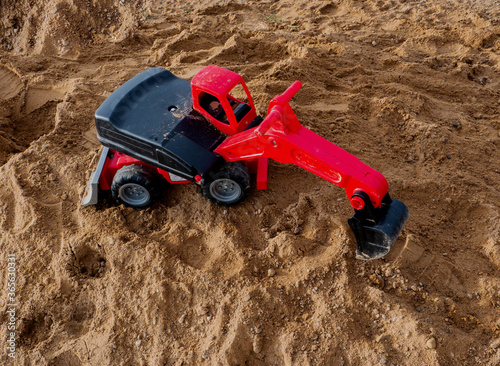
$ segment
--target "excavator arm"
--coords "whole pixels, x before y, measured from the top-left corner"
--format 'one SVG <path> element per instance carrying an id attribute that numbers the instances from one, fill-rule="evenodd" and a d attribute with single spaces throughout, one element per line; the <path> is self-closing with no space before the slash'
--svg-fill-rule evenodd
<path id="1" fill-rule="evenodd" d="M 301 89 L 301 83 L 297 80 L 281 95 L 276 96 L 270 103 L 267 116 L 259 126 L 228 137 L 215 151 L 227 161 L 237 161 L 260 158 L 269 158 L 282 163 L 297 165 L 345 189 L 346 193 L 356 213 L 348 221 L 357 241 L 357 256 L 366 259 L 380 258 L 389 252 L 400 233 L 409 216 L 409 211 L 403 203 L 390 197 L 388 193 L 388 183 L 383 175 L 362 162 L 356 157 L 301 125 L 289 104 L 289 100 Z"/>

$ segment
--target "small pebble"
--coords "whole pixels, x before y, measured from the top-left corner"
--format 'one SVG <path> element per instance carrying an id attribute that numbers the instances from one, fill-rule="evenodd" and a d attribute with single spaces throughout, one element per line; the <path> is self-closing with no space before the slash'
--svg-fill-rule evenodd
<path id="1" fill-rule="evenodd" d="M 296 235 L 300 234 L 300 228 L 298 227 L 297 226 L 294 230 L 294 234 Z"/>
<path id="2" fill-rule="evenodd" d="M 371 43 L 374 47 L 375 45 L 376 47 L 377 43 L 376 41 L 372 41 Z"/>
<path id="3" fill-rule="evenodd" d="M 263 338 L 258 336 L 254 338 L 253 345 L 253 349 L 256 354 L 260 354 L 262 352 L 263 348 Z"/>
<path id="4" fill-rule="evenodd" d="M 267 272 L 268 277 L 273 277 L 276 273 L 277 272 L 273 269 L 271 268 L 269 269 L 268 270 L 268 274 Z"/>
<path id="5" fill-rule="evenodd" d="M 378 343 L 382 342 L 386 337 L 387 339 L 387 335 L 385 334 L 382 334 L 378 335 L 375 339 L 376 342 Z"/>
<path id="6" fill-rule="evenodd" d="M 499 348 L 500 346 L 500 338 L 498 338 L 494 340 L 490 343 L 490 348 L 495 349 Z"/>
<path id="7" fill-rule="evenodd" d="M 261 329 L 260 327 L 256 329 L 256 333 L 258 334 L 262 333 L 262 327 Z"/>
<path id="8" fill-rule="evenodd" d="M 245 301 L 247 302 L 250 301 L 251 297 L 250 295 L 247 295 L 244 300 Z"/>
<path id="9" fill-rule="evenodd" d="M 138 348 L 140 346 L 142 341 L 141 340 L 137 340 L 135 343 Z"/>
<path id="10" fill-rule="evenodd" d="M 426 347 L 429 349 L 436 349 L 437 346 L 436 339 L 432 337 L 433 338 L 429 338 L 426 343 Z"/>

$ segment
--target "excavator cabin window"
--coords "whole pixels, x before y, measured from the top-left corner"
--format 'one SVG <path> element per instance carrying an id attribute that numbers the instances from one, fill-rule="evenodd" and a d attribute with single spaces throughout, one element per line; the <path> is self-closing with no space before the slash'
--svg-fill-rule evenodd
<path id="1" fill-rule="evenodd" d="M 199 103 L 200 107 L 207 111 L 211 116 L 215 118 L 219 121 L 225 124 L 229 124 L 225 111 L 217 97 L 205 92 L 201 92 L 199 95 Z"/>
<path id="2" fill-rule="evenodd" d="M 241 83 L 238 83 L 231 91 L 227 96 L 227 98 L 234 112 L 238 124 L 244 116 L 251 110 L 251 108 L 248 101 L 248 97 Z"/>

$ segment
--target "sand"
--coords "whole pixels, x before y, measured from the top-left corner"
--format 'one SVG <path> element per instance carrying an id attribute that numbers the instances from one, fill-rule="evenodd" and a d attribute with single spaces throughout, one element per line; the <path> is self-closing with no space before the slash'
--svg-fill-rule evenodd
<path id="1" fill-rule="evenodd" d="M 0 289 L 0 364 L 22 365 L 500 365 L 500 133 L 500 50 L 499 1 L 375 1 L 290 1 L 18 0 L 1 2 L 0 11 Z M 145 210 L 123 208 L 104 196 L 97 206 L 81 208 L 80 201 L 88 178 L 97 161 L 100 147 L 95 136 L 93 113 L 103 100 L 125 80 L 152 66 L 162 67 L 187 80 L 209 63 L 226 67 L 244 76 L 261 115 L 266 113 L 268 101 L 298 79 L 305 85 L 290 103 L 302 124 L 359 157 L 388 178 L 391 195 L 406 203 L 412 215 L 391 253 L 383 259 L 368 262 L 355 259 L 355 243 L 346 221 L 353 212 L 343 190 L 297 167 L 270 163 L 268 191 L 253 191 L 245 203 L 229 208 L 219 207 L 206 200 L 194 184 L 169 186 L 160 202 Z M 9 357 L 8 262 L 15 256 L 15 359 Z"/>

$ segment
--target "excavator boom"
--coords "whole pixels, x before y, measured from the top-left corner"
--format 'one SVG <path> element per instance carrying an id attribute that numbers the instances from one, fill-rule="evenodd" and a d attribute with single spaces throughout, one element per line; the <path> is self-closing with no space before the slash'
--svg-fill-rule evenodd
<path id="1" fill-rule="evenodd" d="M 402 202 L 389 198 L 387 181 L 382 174 L 362 162 L 356 157 L 301 125 L 290 106 L 289 101 L 300 88 L 301 84 L 298 80 L 282 94 L 272 99 L 266 117 L 259 126 L 228 137 L 214 152 L 218 153 L 227 161 L 237 161 L 261 158 L 270 158 L 278 162 L 297 165 L 345 189 L 356 214 L 348 220 L 356 238 L 358 249 L 358 257 L 367 259 L 378 258 L 388 253 L 396 240 L 409 216 L 408 208 Z"/>

